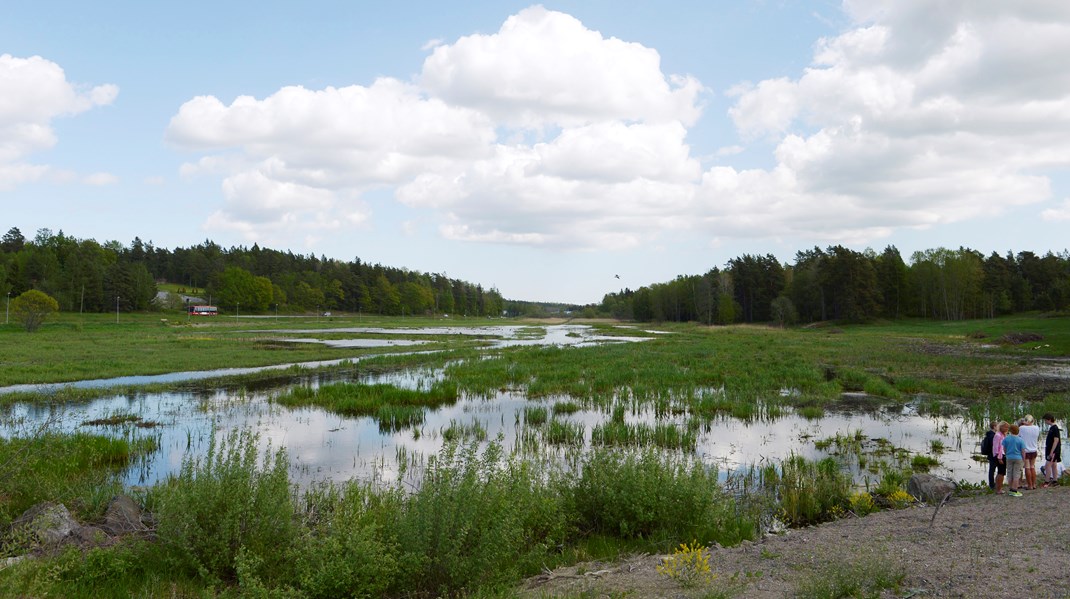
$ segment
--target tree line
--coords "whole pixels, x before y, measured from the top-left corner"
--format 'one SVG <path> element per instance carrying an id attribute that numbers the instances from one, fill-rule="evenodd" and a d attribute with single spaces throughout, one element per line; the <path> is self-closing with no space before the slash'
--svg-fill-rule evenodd
<path id="1" fill-rule="evenodd" d="M 241 313 L 267 312 L 276 309 L 287 312 L 332 310 L 390 315 L 453 314 L 471 316 L 501 316 L 505 303 L 498 290 L 444 276 L 362 262 L 358 257 L 349 262 L 252 246 L 224 248 L 209 240 L 187 248 L 165 249 L 136 237 L 128 246 L 116 241 L 101 243 L 40 229 L 33 239 L 26 239 L 16 226 L 0 237 L 0 293 L 16 297 L 29 289 L 39 290 L 56 299 L 61 310 L 92 312 L 148 310 L 160 307 L 157 284 L 167 282 L 204 295 L 206 300 L 227 311 L 240 309 Z M 181 300 L 177 294 L 170 294 L 168 307 L 181 308 Z"/>
<path id="2" fill-rule="evenodd" d="M 982 318 L 1032 310 L 1049 311 L 1070 309 L 1070 252 L 1050 253 L 1041 256 L 1029 251 L 987 255 L 968 248 L 951 249 L 937 248 L 913 253 L 908 264 L 893 245 L 878 254 L 872 250 L 859 252 L 838 245 L 796 252 L 794 264 L 782 264 L 772 255 L 745 255 L 729 260 L 724 268 L 714 268 L 702 275 L 680 276 L 673 281 L 607 294 L 599 307 L 600 313 L 618 318 L 645 321 L 694 321 L 710 324 L 773 322 L 780 324 L 829 320 L 863 322 L 881 318 L 919 317 L 943 320 Z"/>

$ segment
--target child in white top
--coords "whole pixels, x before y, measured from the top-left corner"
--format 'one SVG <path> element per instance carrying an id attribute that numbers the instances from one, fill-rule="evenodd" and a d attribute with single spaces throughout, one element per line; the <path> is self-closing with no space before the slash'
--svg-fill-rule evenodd
<path id="1" fill-rule="evenodd" d="M 1038 443 L 1040 432 L 1040 427 L 1035 424 L 1034 418 L 1031 414 L 1027 414 L 1023 419 L 1024 424 L 1020 427 L 1019 436 L 1024 443 L 1025 447 L 1024 453 L 1025 487 L 1028 489 L 1037 489 L 1037 483 L 1036 459 L 1038 454 Z"/>

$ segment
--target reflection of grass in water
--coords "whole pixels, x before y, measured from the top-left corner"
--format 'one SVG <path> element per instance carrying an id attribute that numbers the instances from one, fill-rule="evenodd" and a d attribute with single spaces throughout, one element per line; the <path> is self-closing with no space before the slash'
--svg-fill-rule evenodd
<path id="1" fill-rule="evenodd" d="M 375 416 L 381 433 L 390 433 L 419 425 L 424 422 L 425 410 L 422 406 L 400 405 L 385 405 L 380 407 Z"/>
<path id="2" fill-rule="evenodd" d="M 120 411 L 101 418 L 83 421 L 82 426 L 118 426 L 129 423 L 137 423 L 141 421 L 141 417 L 135 414 Z"/>

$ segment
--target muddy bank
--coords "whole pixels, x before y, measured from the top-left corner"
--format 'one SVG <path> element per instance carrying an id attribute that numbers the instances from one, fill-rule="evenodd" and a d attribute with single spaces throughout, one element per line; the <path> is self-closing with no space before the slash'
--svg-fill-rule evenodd
<path id="1" fill-rule="evenodd" d="M 985 494 L 969 498 L 957 498 L 941 508 L 933 522 L 934 508 L 925 506 L 876 513 L 862 518 L 849 518 L 811 528 L 794 530 L 735 548 L 716 548 L 709 561 L 715 578 L 711 584 L 688 589 L 656 573 L 663 556 L 638 556 L 611 564 L 593 562 L 556 570 L 528 580 L 521 591 L 524 597 L 621 596 L 674 598 L 715 596 L 771 598 L 789 597 L 814 580 L 852 572 L 864 576 L 870 567 L 902 574 L 902 581 L 897 596 L 950 597 L 1070 597 L 1070 518 L 1066 517 L 1070 501 L 1070 487 L 1026 491 L 1021 498 Z"/>

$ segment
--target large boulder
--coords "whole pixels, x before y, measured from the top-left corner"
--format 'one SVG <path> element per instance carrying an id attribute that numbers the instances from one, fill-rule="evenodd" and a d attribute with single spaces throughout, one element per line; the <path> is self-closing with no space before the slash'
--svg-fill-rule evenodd
<path id="1" fill-rule="evenodd" d="M 63 542 L 67 537 L 80 528 L 79 524 L 71 515 L 65 505 L 48 502 L 42 502 L 31 507 L 12 522 L 11 529 L 16 538 L 23 537 L 31 544 L 40 545 L 53 545 Z"/>
<path id="2" fill-rule="evenodd" d="M 953 493 L 956 488 L 956 484 L 951 481 L 928 474 L 919 473 L 912 475 L 908 483 L 907 488 L 908 492 L 917 499 L 921 501 L 925 501 L 931 504 L 938 504 L 942 502 L 947 495 Z"/>
<path id="3" fill-rule="evenodd" d="M 135 501 L 127 495 L 119 495 L 111 500 L 106 510 L 104 523 L 101 528 L 112 535 L 117 536 L 147 531 L 148 527 L 144 524 L 142 511 Z"/>

